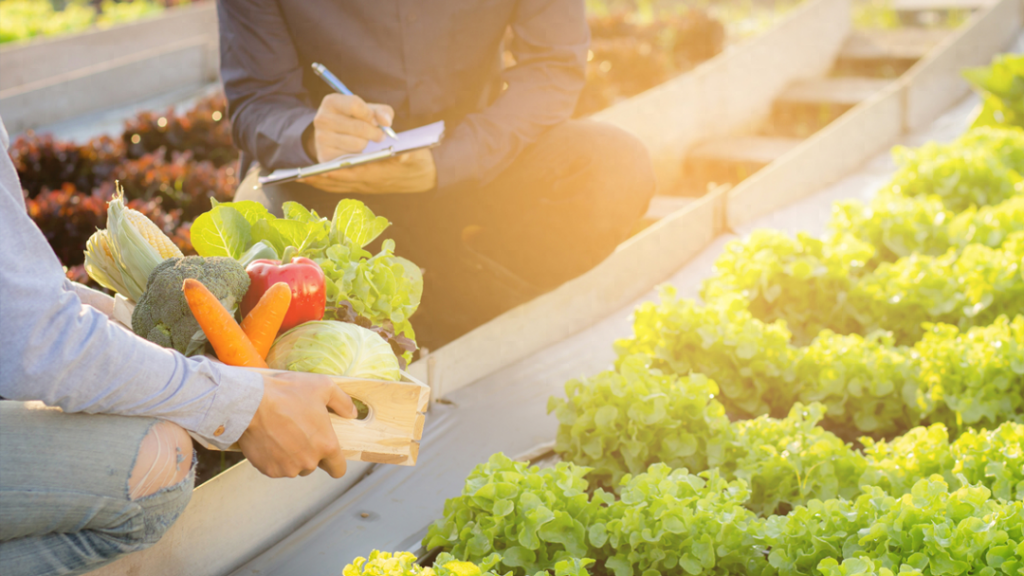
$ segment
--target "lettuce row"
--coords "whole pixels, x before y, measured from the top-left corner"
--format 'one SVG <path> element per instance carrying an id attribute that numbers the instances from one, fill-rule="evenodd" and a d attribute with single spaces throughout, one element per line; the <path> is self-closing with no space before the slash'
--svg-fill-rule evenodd
<path id="1" fill-rule="evenodd" d="M 669 374 L 703 374 L 717 383 L 721 392 L 717 398 L 734 417 L 750 417 L 766 414 L 782 417 L 794 402 L 821 402 L 829 407 L 824 426 L 850 439 L 861 433 L 881 436 L 898 434 L 919 423 L 941 422 L 958 431 L 967 426 L 994 427 L 1005 421 L 1024 421 L 1024 316 L 996 318 L 990 325 L 963 330 L 945 324 L 925 325 L 925 336 L 912 347 L 895 346 L 890 336 L 878 333 L 866 338 L 855 335 L 841 336 L 825 331 L 807 347 L 794 347 L 784 322 L 765 323 L 751 316 L 740 295 L 727 295 L 704 307 L 677 297 L 671 287 L 661 290 L 661 303 L 644 303 L 636 310 L 633 337 L 615 342 L 621 363 L 630 356 L 643 355 L 650 368 Z"/>
<path id="2" fill-rule="evenodd" d="M 620 576 L 650 574 L 652 570 L 664 574 L 725 574 L 763 562 L 762 556 L 755 548 L 751 529 L 758 518 L 743 505 L 749 494 L 743 481 L 728 482 L 712 471 L 695 477 L 684 469 L 673 470 L 663 464 L 652 465 L 645 474 L 623 476 L 620 500 L 598 488 L 588 495 L 592 488 L 584 477 L 590 469 L 563 462 L 552 468 L 538 469 L 496 453 L 488 462 L 477 466 L 467 479 L 462 495 L 445 502 L 445 515 L 431 526 L 422 544 L 428 548 L 438 547 L 470 562 L 483 562 L 497 554 L 502 558 L 495 565 L 519 575 L 554 569 L 558 563 L 576 557 L 594 558 L 605 571 Z M 499 492 L 507 497 L 499 507 L 493 496 Z"/>
<path id="3" fill-rule="evenodd" d="M 566 554 L 566 539 L 575 538 L 581 554 L 596 560 L 595 571 L 616 576 L 749 574 L 791 576 L 853 574 L 919 574 L 923 576 L 954 574 L 1019 574 L 1024 565 L 1024 502 L 997 499 L 986 486 L 966 484 L 952 490 L 940 474 L 916 480 L 907 494 L 891 495 L 878 486 L 867 486 L 855 498 L 813 499 L 782 516 L 757 517 L 747 506 L 751 493 L 744 480 L 727 481 L 716 469 L 696 475 L 657 463 L 641 474 L 622 477 L 621 498 L 614 500 L 599 489 L 589 498 L 586 470 L 563 462 L 547 473 L 497 454 L 470 475 L 462 495 L 446 502 L 444 517 L 431 526 L 423 545 L 441 547 L 454 558 L 488 567 L 501 566 L 518 575 L 574 566 L 580 576 L 583 565 Z M 543 508 L 515 503 L 495 512 L 477 502 L 481 491 L 485 501 L 497 490 L 526 494 L 549 488 L 552 477 L 565 479 Z M 509 564 L 499 550 L 529 550 L 538 561 L 529 566 Z M 455 525 L 483 527 L 491 534 L 485 541 L 470 536 L 442 535 Z M 555 519 L 554 511 L 578 510 L 585 500 L 590 511 L 573 517 L 573 528 Z M 345 572 L 345 576 L 361 576 L 370 572 Z M 477 540 L 476 546 L 466 546 L 467 540 Z"/>
<path id="4" fill-rule="evenodd" d="M 857 199 L 835 202 L 829 225 L 830 234 L 829 245 L 837 238 L 851 237 L 873 247 L 876 255 L 867 263 L 866 269 L 871 271 L 879 262 L 894 262 L 900 258 L 916 254 L 940 257 L 952 248 L 963 248 L 971 244 L 980 244 L 993 248 L 1000 247 L 1008 235 L 1014 232 L 1024 231 L 1024 195 L 1018 195 L 995 205 L 978 207 L 972 206 L 959 213 L 946 209 L 939 196 L 909 197 L 896 194 L 881 192 L 867 205 Z"/>
<path id="5" fill-rule="evenodd" d="M 926 322 L 952 324 L 963 329 L 991 324 L 1004 311 L 1024 311 L 1024 232 L 1016 232 L 1008 236 L 1001 247 L 995 249 L 979 244 L 969 245 L 961 251 L 954 249 L 939 257 L 913 255 L 891 263 L 885 263 L 856 283 L 850 293 L 851 310 L 866 331 L 888 330 L 893 332 L 898 342 L 910 344 L 918 340 L 923 333 L 922 324 Z"/>
<path id="6" fill-rule="evenodd" d="M 621 498 L 608 507 L 608 521 L 596 523 L 590 528 L 594 545 L 601 549 L 594 555 L 602 559 L 606 572 L 619 576 L 638 576 L 644 574 L 741 574 L 762 564 L 763 557 L 754 545 L 757 519 L 744 505 L 750 493 L 743 481 L 727 481 L 714 470 L 697 476 L 689 473 L 685 468 L 673 470 L 664 464 L 653 464 L 644 474 L 623 477 Z"/>
<path id="7" fill-rule="evenodd" d="M 859 480 L 867 468 L 867 461 L 848 444 L 818 425 L 826 410 L 821 404 L 815 403 L 806 406 L 796 403 L 785 419 L 762 417 L 733 423 L 735 448 L 729 452 L 735 457 L 722 468 L 726 477 L 740 479 L 749 485 L 751 497 L 746 505 L 753 511 L 763 516 L 784 512 L 815 499 L 852 498 L 860 493 Z"/>
<path id="8" fill-rule="evenodd" d="M 751 315 L 765 322 L 784 319 L 798 342 L 807 342 L 825 328 L 842 333 L 859 333 L 862 329 L 848 302 L 855 279 L 865 273 L 865 267 L 875 254 L 873 246 L 852 237 L 839 237 L 827 243 L 802 233 L 795 237 L 773 230 L 755 230 L 748 238 L 729 242 L 715 264 L 715 274 L 705 282 L 701 295 L 704 301 L 712 302 L 738 293 L 747 300 Z"/>
<path id="9" fill-rule="evenodd" d="M 560 422 L 555 450 L 563 460 L 595 468 L 587 475 L 591 485 L 622 491 L 621 477 L 642 473 L 657 462 L 698 472 L 717 468 L 725 480 L 743 480 L 749 488 L 748 508 L 761 515 L 780 513 L 815 499 L 854 498 L 864 486 L 878 486 L 894 497 L 906 494 L 917 480 L 939 474 L 950 486 L 984 485 L 999 499 L 1024 501 L 1024 424 L 1006 422 L 992 431 L 968 429 L 951 445 L 947 427 L 941 423 L 914 428 L 888 442 L 862 437 L 863 453 L 819 425 L 826 416 L 826 405 L 796 403 L 784 419 L 761 417 L 729 423 L 721 423 L 722 404 L 707 394 L 715 384 L 700 376 L 677 379 L 653 373 L 646 377 L 636 370 L 639 358 L 630 358 L 623 366 L 635 374 L 624 378 L 611 371 L 565 385 L 567 399 L 553 398 L 549 404 Z M 614 389 L 615 418 L 604 419 L 606 396 Z M 693 434 L 693 443 L 678 443 L 676 437 Z M 635 450 L 638 441 L 650 444 L 648 450 Z M 660 413 L 657 420 L 647 420 L 645 415 Z M 653 393 L 653 385 L 671 383 Z"/>
<path id="10" fill-rule="evenodd" d="M 735 294 L 724 295 L 711 306 L 701 306 L 691 300 L 678 298 L 674 287 L 664 286 L 659 289 L 662 303 L 645 302 L 634 311 L 634 336 L 616 341 L 615 348 L 619 355 L 619 367 L 628 356 L 639 355 L 646 357 L 649 368 L 680 375 L 703 374 L 715 381 L 720 389 L 719 399 L 732 416 L 784 415 L 795 401 L 797 350 L 789 344 L 792 336 L 784 323 L 778 322 L 767 324 L 753 317 L 742 297 Z"/>
<path id="11" fill-rule="evenodd" d="M 863 574 L 945 575 L 950 574 L 1019 574 L 1024 566 L 1024 503 L 991 499 L 988 488 L 968 486 L 953 490 L 939 477 L 917 480 L 910 493 L 894 498 L 875 486 L 854 500 L 816 500 L 783 516 L 774 516 L 765 520 L 758 537 L 760 546 L 767 551 L 770 568 L 763 573 L 784 576 Z"/>
<path id="12" fill-rule="evenodd" d="M 910 344 L 920 337 L 922 322 L 947 322 L 964 328 L 988 324 L 1001 308 L 1015 310 L 1024 303 L 1024 275 L 1020 268 L 1024 227 L 1024 130 L 1017 128 L 977 128 L 950 144 L 931 143 L 916 149 L 898 148 L 893 152 L 901 169 L 868 206 L 857 200 L 836 203 L 827 236 L 819 240 L 803 233 L 793 237 L 777 231 L 758 230 L 745 239 L 731 242 L 716 263 L 715 275 L 706 281 L 701 296 L 708 302 L 730 293 L 741 293 L 749 302 L 752 315 L 766 322 L 784 319 L 798 344 L 806 344 L 825 328 L 841 334 L 867 334 L 876 329 L 891 330 L 899 343 Z M 946 274 L 953 267 L 958 273 Z"/>
<path id="13" fill-rule="evenodd" d="M 873 246 L 847 235 L 826 242 L 801 234 L 794 238 L 779 232 L 760 230 L 743 240 L 731 242 L 716 263 L 715 275 L 706 281 L 701 296 L 708 303 L 737 294 L 747 301 L 751 315 L 765 322 L 784 320 L 796 343 L 807 344 L 824 329 L 843 334 L 868 334 L 877 330 L 891 331 L 898 343 L 911 344 L 921 337 L 924 322 L 942 322 L 965 328 L 990 324 L 1002 310 L 1024 310 L 1024 220 L 1013 226 L 1022 230 L 1003 235 L 973 227 L 971 234 L 984 236 L 1000 245 L 994 249 L 984 244 L 967 244 L 964 248 L 952 247 L 938 257 L 916 253 L 868 270 L 865 264 L 875 257 Z M 1024 218 L 1024 201 L 1018 206 Z"/>
<path id="14" fill-rule="evenodd" d="M 433 566 L 425 567 L 415 563 L 417 558 L 411 553 L 407 552 L 392 553 L 375 550 L 366 557 L 358 557 L 343 569 L 342 576 L 501 576 L 491 570 L 500 560 L 500 555 L 494 554 L 477 563 L 458 560 L 449 553 L 440 553 L 435 560 Z M 587 566 L 593 564 L 594 560 L 574 558 L 557 562 L 553 570 L 554 576 L 588 576 Z M 550 576 L 551 572 L 539 572 L 534 576 Z M 510 572 L 503 576 L 511 576 Z"/>
<path id="15" fill-rule="evenodd" d="M 894 148 L 893 155 L 899 169 L 883 191 L 910 197 L 937 195 L 949 210 L 959 212 L 973 206 L 994 205 L 1024 192 L 1024 131 L 1019 128 L 982 127 L 970 130 L 955 141 L 947 144 L 930 142 L 913 149 L 900 146 Z"/>
<path id="16" fill-rule="evenodd" d="M 995 499 L 1024 501 L 1024 424 L 1005 423 L 991 431 L 970 429 L 951 443 L 947 428 L 941 424 L 914 428 L 906 434 L 887 442 L 862 439 L 864 446 L 863 453 L 867 463 L 865 471 L 859 480 L 862 485 L 877 486 L 892 495 L 906 494 L 919 479 L 940 475 L 949 486 L 956 488 L 974 485 L 983 485 L 991 491 Z"/>
<path id="17" fill-rule="evenodd" d="M 962 72 L 964 76 L 982 96 L 983 105 L 974 121 L 973 126 L 998 126 L 1013 125 L 1024 128 L 1024 55 L 1016 54 L 1001 54 L 994 57 L 992 63 L 988 66 L 967 69 Z"/>

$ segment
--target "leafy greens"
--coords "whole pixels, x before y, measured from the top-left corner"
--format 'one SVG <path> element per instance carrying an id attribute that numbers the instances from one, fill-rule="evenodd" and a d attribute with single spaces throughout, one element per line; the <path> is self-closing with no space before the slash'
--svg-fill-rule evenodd
<path id="1" fill-rule="evenodd" d="M 376 215 L 360 201 L 347 199 L 339 202 L 330 221 L 294 202 L 286 202 L 283 206 L 284 218 L 277 218 L 258 202 L 244 201 L 217 204 L 209 211 L 197 218 L 191 229 L 193 246 L 200 255 L 245 259 L 251 250 L 260 250 L 265 258 L 268 247 L 281 260 L 289 261 L 294 256 L 308 257 L 319 264 L 325 275 L 328 306 L 325 318 L 354 323 L 374 331 L 386 339 L 404 363 L 409 361 L 415 348 L 415 333 L 409 319 L 419 306 L 424 280 L 419 268 L 407 260 L 394 255 L 394 240 L 383 240 L 380 253 L 372 254 L 365 248 L 382 234 L 389 224 L 386 218 Z"/>

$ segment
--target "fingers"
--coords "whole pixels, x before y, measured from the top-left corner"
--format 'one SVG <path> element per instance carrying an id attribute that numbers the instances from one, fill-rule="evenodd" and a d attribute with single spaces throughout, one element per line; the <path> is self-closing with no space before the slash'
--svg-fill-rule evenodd
<path id="1" fill-rule="evenodd" d="M 339 447 L 338 449 L 322 460 L 318 466 L 323 469 L 332 477 L 336 479 L 343 477 L 347 470 L 347 463 Z"/>
<path id="2" fill-rule="evenodd" d="M 317 430 L 317 437 L 313 440 L 315 447 L 321 456 L 319 467 L 323 469 L 334 478 L 341 478 L 346 473 L 347 465 L 329 417 L 324 420 L 324 426 Z M 325 406 L 344 418 L 353 418 L 357 415 L 357 411 L 349 395 L 343 391 L 330 378 L 324 377 L 318 384 L 326 393 Z"/>
<path id="3" fill-rule="evenodd" d="M 239 445 L 251 464 L 264 474 L 273 478 L 306 476 L 320 467 L 336 478 L 343 476 L 347 466 L 327 408 L 330 407 L 342 415 L 354 415 L 355 410 L 350 398 L 327 376 L 296 373 L 292 372 L 264 376 L 264 395 L 248 427 L 239 440 Z"/>
<path id="4" fill-rule="evenodd" d="M 394 110 L 389 106 L 385 104 L 369 104 L 369 106 L 374 115 L 377 124 L 388 127 L 392 126 L 394 115 Z"/>
<path id="5" fill-rule="evenodd" d="M 351 96 L 333 93 L 326 96 L 321 102 L 320 111 L 332 112 L 337 115 L 345 116 L 358 119 L 368 123 L 374 122 L 374 114 L 370 107 L 367 103 L 357 96 Z"/>
<path id="6" fill-rule="evenodd" d="M 363 138 L 346 134 L 331 132 L 316 132 L 315 139 L 315 146 L 319 162 L 325 162 L 339 157 L 343 155 L 360 153 L 367 146 L 368 140 Z"/>
<path id="7" fill-rule="evenodd" d="M 384 138 L 384 133 L 378 126 L 377 110 L 386 117 L 393 117 L 393 110 L 383 105 L 378 105 L 373 109 L 358 97 L 338 94 L 330 94 L 323 99 L 313 121 L 314 131 L 313 142 L 318 162 L 328 161 L 342 155 L 361 152 L 370 140 L 381 142 Z"/>
<path id="8" fill-rule="evenodd" d="M 353 137 L 362 140 L 361 145 L 353 151 L 357 152 L 365 148 L 366 142 L 370 140 L 380 141 L 383 137 L 383 131 L 374 123 L 342 115 L 332 114 L 322 115 L 318 114 L 314 119 L 315 132 L 318 136 L 325 135 L 332 135 Z"/>
<path id="9" fill-rule="evenodd" d="M 354 191 L 352 186 L 349 182 L 337 179 L 331 178 L 325 175 L 317 175 L 300 179 L 299 182 L 309 185 L 322 191 L 334 193 L 353 193 Z"/>
<path id="10" fill-rule="evenodd" d="M 338 415 L 347 418 L 355 418 L 357 415 L 357 410 L 350 396 L 332 383 L 331 388 L 331 394 L 327 402 L 327 406 Z"/>

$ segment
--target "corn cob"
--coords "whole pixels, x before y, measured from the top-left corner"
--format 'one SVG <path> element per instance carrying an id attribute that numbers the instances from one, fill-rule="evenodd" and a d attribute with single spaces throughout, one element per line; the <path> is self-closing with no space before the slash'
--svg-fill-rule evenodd
<path id="1" fill-rule="evenodd" d="M 124 203 L 123 190 L 118 186 L 117 192 L 108 205 L 108 215 L 107 230 L 98 232 L 91 237 L 87 245 L 86 256 L 86 268 L 92 278 L 103 285 L 134 301 L 139 301 L 146 288 L 148 277 L 154 268 L 167 258 L 182 257 L 182 253 L 156 225 L 140 212 L 127 208 Z"/>
<path id="2" fill-rule="evenodd" d="M 170 238 L 161 231 L 159 227 L 143 214 L 135 210 L 128 208 L 124 208 L 124 215 L 128 222 L 136 228 L 149 245 L 156 249 L 159 255 L 165 259 L 175 257 L 183 257 L 183 254 L 177 246 L 172 242 Z"/>
<path id="3" fill-rule="evenodd" d="M 123 282 L 120 269 L 115 260 L 111 248 L 108 230 L 98 230 L 88 239 L 85 254 L 85 268 L 90 277 L 102 286 L 121 294 L 127 294 L 127 290 Z"/>

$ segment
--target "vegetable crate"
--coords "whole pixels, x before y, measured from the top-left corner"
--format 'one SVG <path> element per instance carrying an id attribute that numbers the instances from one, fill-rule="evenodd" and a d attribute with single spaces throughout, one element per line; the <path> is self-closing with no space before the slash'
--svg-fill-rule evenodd
<path id="1" fill-rule="evenodd" d="M 332 423 L 346 460 L 412 466 L 416 465 L 430 394 L 429 387 L 402 371 L 402 380 L 398 382 L 333 376 L 329 376 L 344 392 L 366 404 L 369 410 L 365 418 L 357 420 L 344 418 L 331 414 Z M 119 295 L 115 299 L 113 318 L 130 329 L 134 303 Z M 272 374 L 280 371 L 245 368 L 262 373 Z M 197 437 L 197 442 L 209 449 L 216 449 Z M 228 450 L 239 450 L 236 443 Z"/>

